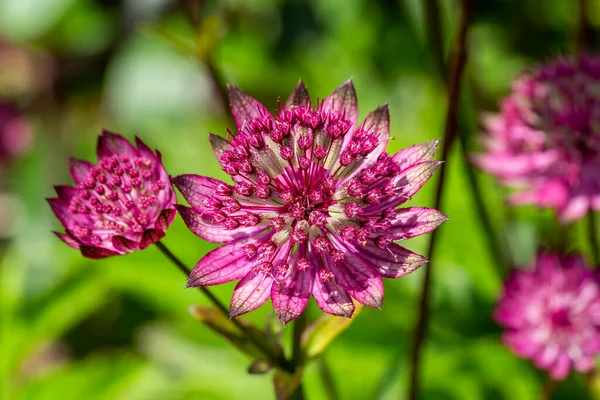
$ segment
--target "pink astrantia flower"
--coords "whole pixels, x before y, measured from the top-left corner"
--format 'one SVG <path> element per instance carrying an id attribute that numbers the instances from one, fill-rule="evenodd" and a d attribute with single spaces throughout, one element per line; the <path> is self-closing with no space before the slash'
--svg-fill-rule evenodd
<path id="1" fill-rule="evenodd" d="M 47 200 L 57 217 L 66 229 L 66 233 L 55 232 L 59 238 L 71 247 L 79 249 L 84 256 L 90 258 L 101 258 L 129 253 L 133 251 L 143 249 L 162 238 L 175 217 L 176 196 L 169 182 L 169 177 L 162 164 L 160 152 L 155 153 L 136 137 L 136 148 L 120 135 L 105 131 L 98 139 L 98 166 L 82 160 L 70 159 L 70 172 L 77 186 L 55 186 L 58 197 Z"/>
<path id="2" fill-rule="evenodd" d="M 321 309 L 329 314 L 350 317 L 355 309 L 351 296 L 364 305 L 380 308 L 383 298 L 382 277 L 397 278 L 412 272 L 426 261 L 423 257 L 401 247 L 393 242 L 430 232 L 447 219 L 441 212 L 426 208 L 395 208 L 415 195 L 440 164 L 432 159 L 438 142 L 431 142 L 410 147 L 392 156 L 385 152 L 389 136 L 389 116 L 387 104 L 370 113 L 362 124 L 356 126 L 357 100 L 352 81 L 347 81 L 313 109 L 306 87 L 300 82 L 275 117 L 259 102 L 236 88 L 230 87 L 230 102 L 238 134 L 230 133 L 230 141 L 211 134 L 210 142 L 223 170 L 233 178 L 234 185 L 198 175 L 181 175 L 172 179 L 191 207 L 178 206 L 178 210 L 190 230 L 205 240 L 225 244 L 200 260 L 189 277 L 188 286 L 208 286 L 238 280 L 231 303 L 230 312 L 231 318 L 253 310 L 270 298 L 280 319 L 286 323 L 300 315 L 312 294 Z"/>
<path id="3" fill-rule="evenodd" d="M 475 162 L 483 169 L 495 175 L 507 184 L 519 187 L 520 191 L 510 199 L 515 204 L 535 204 L 541 207 L 550 207 L 556 209 L 562 222 L 568 222 L 580 219 L 589 209 L 600 210 L 600 145 L 600 101 L 598 90 L 600 86 L 600 57 L 582 57 L 578 61 L 556 60 L 541 66 L 517 79 L 513 86 L 511 94 L 502 102 L 500 114 L 487 117 L 484 122 L 489 135 L 485 138 L 486 152 L 476 157 Z"/>
<path id="4" fill-rule="evenodd" d="M 578 256 L 563 256 L 539 253 L 537 257 L 534 271 L 516 270 L 505 283 L 504 290 L 495 313 L 495 319 L 507 329 L 503 336 L 503 341 L 519 356 L 531 359 L 537 367 L 547 370 L 553 379 L 558 380 L 565 378 L 573 368 L 577 371 L 583 372 L 593 369 L 595 365 L 595 358 L 600 351 L 600 284 L 598 272 L 587 269 L 582 258 Z"/>
<path id="5" fill-rule="evenodd" d="M 6 164 L 26 152 L 30 148 L 33 137 L 31 128 L 25 120 L 14 104 L 6 102 L 0 102 L 0 164 Z"/>

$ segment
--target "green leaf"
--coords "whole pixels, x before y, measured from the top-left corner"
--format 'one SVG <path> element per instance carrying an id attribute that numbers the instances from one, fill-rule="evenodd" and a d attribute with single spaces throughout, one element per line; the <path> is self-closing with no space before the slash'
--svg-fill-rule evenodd
<path id="1" fill-rule="evenodd" d="M 209 307 L 196 306 L 189 309 L 191 314 L 214 331 L 226 339 L 242 352 L 256 359 L 264 359 L 265 355 L 259 346 L 245 335 L 240 330 L 230 318 L 215 308 Z M 270 341 L 264 333 L 249 322 L 238 317 L 235 321 L 244 327 L 246 333 L 251 334 L 256 342 L 260 342 L 262 348 L 270 349 L 273 354 L 283 356 L 282 349 L 277 343 Z"/>
<path id="2" fill-rule="evenodd" d="M 340 334 L 347 329 L 362 309 L 363 305 L 355 304 L 356 308 L 352 318 L 348 318 L 338 317 L 326 314 L 321 317 L 311 324 L 302 335 L 302 347 L 305 359 L 315 358 L 324 351 L 329 344 Z"/>

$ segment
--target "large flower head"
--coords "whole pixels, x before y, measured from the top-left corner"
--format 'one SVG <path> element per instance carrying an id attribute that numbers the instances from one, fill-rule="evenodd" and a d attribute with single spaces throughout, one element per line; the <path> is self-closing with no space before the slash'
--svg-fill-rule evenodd
<path id="1" fill-rule="evenodd" d="M 169 182 L 169 177 L 161 161 L 160 153 L 155 153 L 136 137 L 136 148 L 120 135 L 105 131 L 98 139 L 98 165 L 72 158 L 70 162 L 70 172 L 77 186 L 55 186 L 58 197 L 47 200 L 55 214 L 65 228 L 66 233 L 56 233 L 66 244 L 81 251 L 84 256 L 91 258 L 101 258 L 129 253 L 146 247 L 162 238 L 175 217 L 176 196 Z"/>
<path id="2" fill-rule="evenodd" d="M 360 125 L 356 125 L 357 101 L 352 81 L 347 81 L 314 108 L 302 81 L 274 116 L 259 102 L 236 88 L 230 87 L 230 100 L 237 131 L 227 140 L 215 135 L 209 136 L 212 147 L 224 171 L 233 178 L 233 185 L 204 176 L 182 175 L 172 179 L 191 207 L 177 206 L 189 230 L 206 240 L 225 244 L 199 260 L 189 279 L 188 286 L 208 286 L 240 279 L 234 291 L 230 309 L 232 318 L 257 308 L 270 298 L 280 319 L 287 322 L 297 317 L 304 309 L 311 294 L 321 309 L 327 313 L 349 317 L 355 309 L 351 296 L 366 306 L 380 307 L 383 299 L 382 277 L 397 278 L 412 272 L 427 260 L 393 242 L 426 233 L 434 229 L 447 218 L 441 213 L 429 208 L 397 208 L 419 190 L 440 164 L 432 159 L 438 142 L 431 142 L 411 147 L 391 156 L 385 152 L 389 137 L 389 116 L 387 104 L 370 113 Z"/>
<path id="3" fill-rule="evenodd" d="M 567 222 L 579 219 L 590 209 L 600 210 L 600 154 L 600 57 L 582 57 L 576 61 L 564 59 L 552 61 L 533 70 L 517 79 L 512 88 L 512 93 L 502 102 L 500 114 L 489 117 L 484 121 L 489 134 L 485 141 L 486 152 L 476 158 L 477 164 L 487 171 L 499 177 L 504 183 L 519 187 L 520 191 L 511 199 L 515 203 L 527 203 L 556 209 L 561 220 Z"/>
<path id="4" fill-rule="evenodd" d="M 533 270 L 516 270 L 505 283 L 504 290 L 495 312 L 495 318 L 506 330 L 502 340 L 519 356 L 531 359 L 537 367 L 547 370 L 556 381 L 565 378 L 572 369 L 582 372 L 592 370 L 595 365 L 595 358 L 600 352 L 600 282 L 598 273 L 587 268 L 580 256 L 561 256 L 550 253 L 539 253 Z"/>

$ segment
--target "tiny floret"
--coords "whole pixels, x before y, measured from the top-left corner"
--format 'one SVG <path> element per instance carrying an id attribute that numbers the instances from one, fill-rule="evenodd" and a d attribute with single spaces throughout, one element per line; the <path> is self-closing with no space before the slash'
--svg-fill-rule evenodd
<path id="1" fill-rule="evenodd" d="M 484 123 L 487 133 L 484 140 L 485 152 L 475 156 L 474 161 L 484 170 L 496 176 L 504 183 L 518 189 L 511 198 L 512 204 L 530 204 L 555 209 L 563 224 L 580 219 L 591 209 L 600 210 L 600 101 L 600 56 L 582 56 L 578 60 L 558 59 L 538 67 L 520 77 L 514 82 L 511 94 L 502 101 L 500 113 L 486 117 Z"/>
<path id="2" fill-rule="evenodd" d="M 129 253 L 133 251 L 143 249 L 162 238 L 175 217 L 176 196 L 170 184 L 168 175 L 162 164 L 160 153 L 155 153 L 136 137 L 136 148 L 120 135 L 104 131 L 98 140 L 98 165 L 76 159 L 70 159 L 70 172 L 77 186 L 54 186 L 58 197 L 47 199 L 53 211 L 65 229 L 65 233 L 55 232 L 59 238 L 72 248 L 79 249 L 83 255 L 89 258 L 101 258 Z"/>
<path id="3" fill-rule="evenodd" d="M 580 372 L 591 371 L 595 366 L 595 359 L 600 352 L 600 284 L 598 272 L 588 269 L 580 256 L 562 256 L 551 253 L 539 253 L 533 270 L 519 269 L 513 272 L 507 281 L 495 312 L 495 320 L 506 329 L 503 335 L 503 342 L 521 357 L 531 359 L 537 367 L 548 371 L 551 377 L 556 380 L 564 379 L 573 369 Z"/>
<path id="4" fill-rule="evenodd" d="M 311 294 L 324 312 L 350 318 L 355 308 L 352 298 L 365 305 L 379 308 L 383 300 L 383 277 L 398 278 L 415 270 L 427 261 L 423 257 L 400 246 L 394 242 L 430 232 L 447 219 L 444 214 L 430 208 L 396 208 L 412 197 L 427 181 L 439 165 L 433 158 L 437 145 L 436 141 L 412 146 L 392 156 L 385 152 L 389 137 L 389 116 L 387 104 L 378 108 L 357 126 L 357 100 L 352 81 L 347 81 L 314 107 L 301 81 L 274 116 L 260 103 L 237 88 L 230 87 L 230 100 L 237 131 L 227 139 L 210 134 L 210 144 L 223 169 L 233 179 L 233 186 L 209 177 L 186 175 L 175 176 L 172 181 L 190 205 L 177 207 L 188 228 L 203 239 L 224 244 L 200 260 L 189 277 L 188 286 L 208 286 L 238 280 L 231 303 L 230 316 L 234 317 L 254 310 L 270 298 L 280 319 L 286 323 L 302 314 Z"/>

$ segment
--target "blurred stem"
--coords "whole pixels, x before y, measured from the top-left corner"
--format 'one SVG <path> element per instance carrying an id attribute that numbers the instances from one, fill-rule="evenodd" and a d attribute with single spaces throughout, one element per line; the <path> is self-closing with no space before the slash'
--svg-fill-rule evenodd
<path id="1" fill-rule="evenodd" d="M 591 50 L 592 40 L 593 34 L 593 30 L 587 18 L 588 8 L 588 0 L 579 0 L 578 5 L 578 21 L 575 40 L 575 49 L 576 53 L 580 56 Z"/>
<path id="2" fill-rule="evenodd" d="M 302 367 L 304 361 L 302 352 L 301 343 L 302 335 L 306 328 L 308 324 L 308 317 L 306 312 L 302 312 L 299 316 L 293 323 L 293 331 L 292 354 L 291 362 L 294 370 L 295 371 Z M 292 395 L 291 398 L 295 400 L 304 400 L 304 392 L 301 382 L 296 390 Z"/>
<path id="3" fill-rule="evenodd" d="M 261 341 L 256 339 L 252 333 L 236 319 L 231 319 L 231 321 L 247 338 L 271 360 L 284 370 L 289 371 L 293 371 L 288 361 L 264 345 Z M 178 258 L 160 241 L 154 243 L 168 259 L 182 272 L 188 277 L 192 271 Z M 210 290 L 205 287 L 197 287 L 201 292 L 208 297 L 215 307 L 225 315 L 229 316 L 229 309 L 221 303 L 212 293 Z"/>
<path id="4" fill-rule="evenodd" d="M 446 70 L 443 44 L 442 41 L 442 28 L 440 16 L 440 11 L 438 5 L 437 0 L 424 0 L 424 8 L 425 20 L 427 31 L 427 40 L 429 47 L 433 50 L 433 54 L 438 72 L 446 84 Z"/>
<path id="5" fill-rule="evenodd" d="M 548 376 L 546 380 L 542 386 L 539 398 L 539 400 L 551 400 L 552 396 L 552 395 L 555 391 L 559 383 Z"/>
<path id="6" fill-rule="evenodd" d="M 341 400 L 336 388 L 333 375 L 323 355 L 317 360 L 318 364 L 319 374 L 323 384 L 324 389 L 329 400 Z"/>
<path id="7" fill-rule="evenodd" d="M 444 141 L 442 149 L 442 160 L 447 161 L 449 152 L 456 137 L 459 98 L 461 82 L 467 59 L 467 33 L 471 22 L 475 0 L 461 0 L 461 13 L 456 44 L 452 53 L 450 63 L 452 69 L 448 83 L 448 101 L 444 131 Z M 418 382 L 423 345 L 427 329 L 429 314 L 430 291 L 432 275 L 433 259 L 438 229 L 431 232 L 428 254 L 429 264 L 425 269 L 425 273 L 419 306 L 418 320 L 414 335 L 409 373 L 410 377 L 408 398 L 414 400 L 418 398 L 419 391 Z M 440 209 L 442 204 L 447 168 L 447 163 L 441 170 L 437 184 L 434 209 Z"/>
<path id="8" fill-rule="evenodd" d="M 228 90 L 224 80 L 218 70 L 214 61 L 214 51 L 211 49 L 210 54 L 206 54 L 204 58 L 198 57 L 202 63 L 206 66 L 209 76 L 216 90 L 219 103 L 225 113 L 228 107 Z M 202 0 L 179 0 L 180 9 L 191 25 L 197 34 L 202 25 L 201 10 L 205 2 Z"/>
<path id="9" fill-rule="evenodd" d="M 595 216 L 593 210 L 589 209 L 587 217 L 588 227 L 588 233 L 589 243 L 593 259 L 593 261 L 596 266 L 600 263 L 599 254 L 598 243 L 598 239 L 595 220 Z"/>

